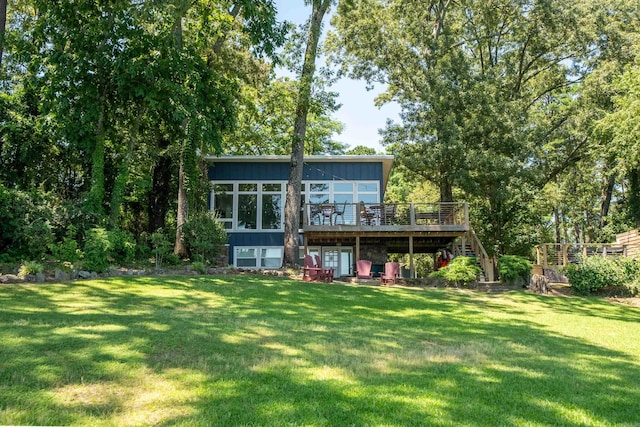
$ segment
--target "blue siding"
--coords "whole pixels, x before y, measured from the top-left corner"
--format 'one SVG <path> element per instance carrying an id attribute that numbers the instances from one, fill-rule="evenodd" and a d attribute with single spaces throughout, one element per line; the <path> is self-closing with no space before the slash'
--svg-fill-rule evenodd
<path id="1" fill-rule="evenodd" d="M 289 168 L 289 162 L 257 162 L 250 163 L 234 162 L 215 163 L 209 167 L 208 174 L 209 180 L 227 180 L 231 181 L 248 180 L 279 180 L 284 181 L 288 180 Z M 329 163 L 312 162 L 303 164 L 303 180 L 374 180 L 382 182 L 383 172 L 382 163 L 374 162 L 333 162 Z"/>

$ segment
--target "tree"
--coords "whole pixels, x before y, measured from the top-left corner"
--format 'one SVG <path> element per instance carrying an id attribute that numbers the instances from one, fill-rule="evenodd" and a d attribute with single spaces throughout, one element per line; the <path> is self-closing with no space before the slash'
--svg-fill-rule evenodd
<path id="1" fill-rule="evenodd" d="M 377 99 L 379 103 L 393 100 L 400 103 L 402 123 L 390 123 L 384 131 L 384 140 L 401 164 L 440 187 L 440 201 L 452 201 L 456 187 L 473 203 L 474 222 L 489 251 L 510 251 L 521 229 L 528 227 L 526 212 L 537 191 L 556 175 L 581 159 L 589 148 L 590 139 L 580 138 L 573 125 L 580 99 L 577 89 L 597 64 L 595 58 L 609 51 L 606 41 L 599 49 L 593 49 L 606 39 L 598 25 L 610 19 L 608 2 L 548 2 L 528 1 L 516 3 L 504 0 L 454 2 L 447 0 L 434 0 L 426 3 L 391 1 L 356 0 L 340 3 L 334 23 L 336 32 L 331 39 L 334 55 L 343 64 L 343 71 L 352 77 L 386 85 L 386 92 Z"/>
<path id="2" fill-rule="evenodd" d="M 299 225 L 301 196 L 300 192 L 302 177 L 305 139 L 312 86 L 315 69 L 315 64 L 323 19 L 333 0 L 312 0 L 312 10 L 303 66 L 300 78 L 300 84 L 298 97 L 296 105 L 296 112 L 292 145 L 291 160 L 285 206 L 284 261 L 284 265 L 297 266 L 299 257 L 298 229 Z"/>
<path id="3" fill-rule="evenodd" d="M 2 67 L 2 59 L 3 55 L 4 41 L 6 29 L 7 7 L 8 0 L 0 0 L 0 70 Z"/>

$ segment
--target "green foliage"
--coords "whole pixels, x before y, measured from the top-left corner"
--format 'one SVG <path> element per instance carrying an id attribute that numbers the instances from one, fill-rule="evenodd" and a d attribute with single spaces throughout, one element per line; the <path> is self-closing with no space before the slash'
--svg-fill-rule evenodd
<path id="1" fill-rule="evenodd" d="M 211 212 L 200 212 L 191 216 L 183 226 L 184 242 L 191 259 L 206 262 L 211 262 L 214 256 L 218 254 L 222 245 L 227 243 L 227 235 L 223 226 Z"/>
<path id="2" fill-rule="evenodd" d="M 136 252 L 136 242 L 133 235 L 126 231 L 116 229 L 108 232 L 109 246 L 109 260 L 117 265 L 120 265 L 128 263 L 134 260 Z"/>
<path id="3" fill-rule="evenodd" d="M 505 255 L 500 257 L 498 261 L 499 276 L 502 281 L 514 281 L 519 279 L 528 280 L 532 267 L 532 263 L 527 258 L 514 255 Z"/>
<path id="4" fill-rule="evenodd" d="M 83 269 L 98 272 L 106 272 L 109 266 L 109 257 L 112 244 L 109 238 L 109 233 L 103 228 L 92 228 L 88 233 L 85 240 L 84 249 L 84 254 Z"/>
<path id="5" fill-rule="evenodd" d="M 202 274 L 204 274 L 207 272 L 205 263 L 201 261 L 194 261 L 192 264 L 192 268 L 193 270 Z"/>
<path id="6" fill-rule="evenodd" d="M 18 277 L 24 278 L 29 275 L 33 275 L 44 272 L 44 266 L 40 263 L 36 261 L 27 261 L 23 263 L 19 266 Z"/>
<path id="7" fill-rule="evenodd" d="M 167 236 L 161 228 L 152 234 L 150 238 L 154 253 L 155 257 L 155 266 L 156 270 L 160 269 L 162 265 L 164 259 L 170 255 L 173 244 L 169 240 Z"/>
<path id="8" fill-rule="evenodd" d="M 53 242 L 54 238 L 53 231 L 50 224 L 53 217 L 53 213 L 46 194 L 39 192 L 28 193 L 18 190 L 8 189 L 0 183 L 0 253 L 6 253 L 14 259 L 26 258 L 31 259 L 39 259 L 43 257 L 49 244 Z"/>
<path id="9" fill-rule="evenodd" d="M 581 259 L 577 264 L 570 264 L 564 268 L 563 272 L 568 278 L 572 288 L 575 293 L 583 295 L 595 292 L 601 289 L 611 287 L 629 287 L 630 290 L 637 285 L 637 278 L 640 277 L 640 263 L 636 260 L 622 257 L 618 258 L 596 256 L 592 256 Z"/>
<path id="10" fill-rule="evenodd" d="M 429 277 L 439 277 L 443 278 L 450 283 L 457 286 L 469 286 L 472 282 L 476 281 L 481 270 L 477 265 L 477 259 L 474 257 L 468 257 L 460 256 L 454 258 L 448 265 L 430 274 Z"/>

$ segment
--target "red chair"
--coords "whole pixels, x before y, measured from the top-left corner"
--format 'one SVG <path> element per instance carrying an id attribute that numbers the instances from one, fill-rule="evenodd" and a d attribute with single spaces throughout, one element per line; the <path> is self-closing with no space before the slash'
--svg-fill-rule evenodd
<path id="1" fill-rule="evenodd" d="M 306 254 L 304 258 L 303 274 L 302 281 L 310 281 L 319 280 L 319 276 L 321 269 L 316 267 L 316 266 L 311 255 Z"/>
<path id="2" fill-rule="evenodd" d="M 381 285 L 385 285 L 390 283 L 395 285 L 399 276 L 399 272 L 400 268 L 399 263 L 395 262 L 385 262 L 385 268 L 384 272 L 380 277 L 381 281 Z"/>
<path id="3" fill-rule="evenodd" d="M 357 260 L 357 278 L 366 279 L 370 279 L 374 276 L 372 270 L 371 272 L 372 262 L 368 260 Z"/>

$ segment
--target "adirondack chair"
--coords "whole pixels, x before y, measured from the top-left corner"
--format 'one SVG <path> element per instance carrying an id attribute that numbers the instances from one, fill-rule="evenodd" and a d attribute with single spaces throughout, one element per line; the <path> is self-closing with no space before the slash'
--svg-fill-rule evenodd
<path id="1" fill-rule="evenodd" d="M 310 281 L 319 280 L 319 276 L 322 269 L 317 267 L 314 263 L 312 256 L 307 254 L 304 258 L 303 274 L 302 281 Z"/>
<path id="2" fill-rule="evenodd" d="M 319 255 L 315 254 L 316 267 L 320 269 L 318 272 L 318 280 L 321 280 L 327 282 L 332 282 L 333 280 L 334 272 L 334 268 L 326 268 L 322 267 L 322 263 Z"/>
<path id="3" fill-rule="evenodd" d="M 385 285 L 390 283 L 393 284 L 397 283 L 397 280 L 399 276 L 399 272 L 400 268 L 399 263 L 395 262 L 385 262 L 385 268 L 384 273 L 380 275 L 381 285 Z"/>
<path id="4" fill-rule="evenodd" d="M 367 279 L 371 279 L 373 276 L 373 272 L 371 271 L 372 263 L 371 261 L 367 260 L 357 260 L 357 278 Z"/>

